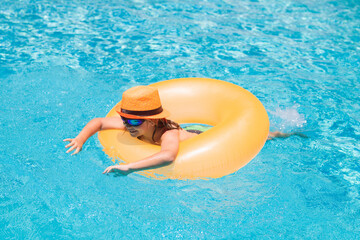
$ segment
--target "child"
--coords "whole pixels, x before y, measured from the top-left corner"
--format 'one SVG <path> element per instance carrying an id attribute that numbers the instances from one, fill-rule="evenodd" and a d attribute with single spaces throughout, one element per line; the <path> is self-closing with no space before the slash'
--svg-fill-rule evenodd
<path id="1" fill-rule="evenodd" d="M 176 123 L 165 118 L 170 114 L 161 106 L 159 94 L 157 89 L 149 86 L 136 86 L 124 92 L 120 108 L 117 111 L 121 117 L 100 118 L 96 118 L 90 121 L 83 129 L 76 138 L 72 139 L 69 138 L 64 140 L 70 142 L 66 147 L 68 153 L 74 150 L 73 154 L 79 153 L 87 139 L 100 130 L 113 129 L 128 130 L 131 136 L 152 144 L 156 144 L 161 146 L 161 151 L 137 162 L 121 165 L 116 165 L 106 168 L 103 173 L 108 173 L 117 170 L 126 173 L 133 171 L 169 164 L 174 161 L 178 152 L 180 142 L 197 135 L 199 133 L 184 130 Z"/>
<path id="2" fill-rule="evenodd" d="M 111 166 L 105 169 L 104 174 L 112 172 L 116 170 L 126 173 L 138 170 L 150 168 L 169 164 L 174 161 L 179 150 L 179 143 L 194 136 L 201 133 L 201 131 L 193 130 L 184 130 L 176 123 L 165 118 L 170 114 L 162 107 L 159 94 L 157 89 L 149 86 L 136 86 L 124 92 L 120 108 L 116 109 L 121 118 L 117 117 L 101 118 L 96 118 L 90 121 L 74 139 L 69 138 L 64 140 L 70 142 L 65 148 L 68 148 L 67 153 L 74 151 L 72 155 L 79 153 L 87 139 L 100 130 L 113 129 L 127 130 L 132 137 L 136 137 L 143 141 L 161 146 L 161 151 L 137 162 L 127 164 Z M 277 137 L 287 137 L 291 135 L 278 132 L 270 133 L 267 140 Z"/>

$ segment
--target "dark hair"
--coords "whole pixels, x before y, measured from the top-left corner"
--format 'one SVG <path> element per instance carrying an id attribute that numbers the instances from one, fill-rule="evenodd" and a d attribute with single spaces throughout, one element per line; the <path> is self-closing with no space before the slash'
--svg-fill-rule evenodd
<path id="1" fill-rule="evenodd" d="M 181 129 L 180 125 L 177 123 L 171 120 L 164 118 L 160 119 L 159 118 L 156 122 L 155 128 L 152 136 L 152 140 L 155 142 L 156 142 L 154 138 L 156 130 L 159 129 L 164 129 L 165 131 L 163 132 L 170 130 L 177 129 Z"/>
<path id="2" fill-rule="evenodd" d="M 162 118 L 164 119 L 159 119 L 158 121 L 157 128 L 165 128 L 167 130 L 177 129 L 181 129 L 180 125 L 177 123 L 171 120 L 165 119 L 167 118 Z"/>

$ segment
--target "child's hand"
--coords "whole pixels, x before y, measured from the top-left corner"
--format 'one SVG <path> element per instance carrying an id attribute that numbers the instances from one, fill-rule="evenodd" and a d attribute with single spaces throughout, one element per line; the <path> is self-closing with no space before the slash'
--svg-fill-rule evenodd
<path id="1" fill-rule="evenodd" d="M 83 143 L 77 139 L 73 139 L 67 138 L 69 139 L 65 139 L 62 141 L 67 142 L 65 141 L 70 142 L 69 144 L 64 147 L 69 148 L 69 147 L 71 148 L 67 150 L 66 153 L 68 153 L 74 150 L 75 148 L 75 151 L 70 155 L 73 155 L 79 153 L 82 149 Z"/>
<path id="2" fill-rule="evenodd" d="M 125 165 L 117 165 L 111 166 L 105 169 L 106 170 L 102 173 L 104 174 L 112 172 L 116 170 L 121 172 L 126 173 L 130 170 L 128 165 L 127 165 L 123 164 Z"/>

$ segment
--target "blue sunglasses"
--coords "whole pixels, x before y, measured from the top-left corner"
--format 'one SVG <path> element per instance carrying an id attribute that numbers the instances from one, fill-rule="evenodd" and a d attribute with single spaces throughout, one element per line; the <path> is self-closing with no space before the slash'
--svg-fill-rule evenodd
<path id="1" fill-rule="evenodd" d="M 131 119 L 123 118 L 122 116 L 122 119 L 125 125 L 127 126 L 131 126 L 135 127 L 139 126 L 144 123 L 145 120 L 143 119 Z"/>

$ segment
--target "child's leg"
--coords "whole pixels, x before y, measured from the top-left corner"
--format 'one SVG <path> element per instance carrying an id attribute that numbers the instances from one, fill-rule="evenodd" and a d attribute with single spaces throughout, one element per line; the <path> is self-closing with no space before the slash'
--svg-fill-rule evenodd
<path id="1" fill-rule="evenodd" d="M 289 137 L 293 135 L 296 135 L 304 138 L 308 138 L 308 136 L 304 134 L 298 132 L 290 133 L 283 133 L 279 131 L 274 131 L 276 132 L 269 132 L 269 134 L 267 140 L 271 140 L 275 138 L 285 138 Z"/>

